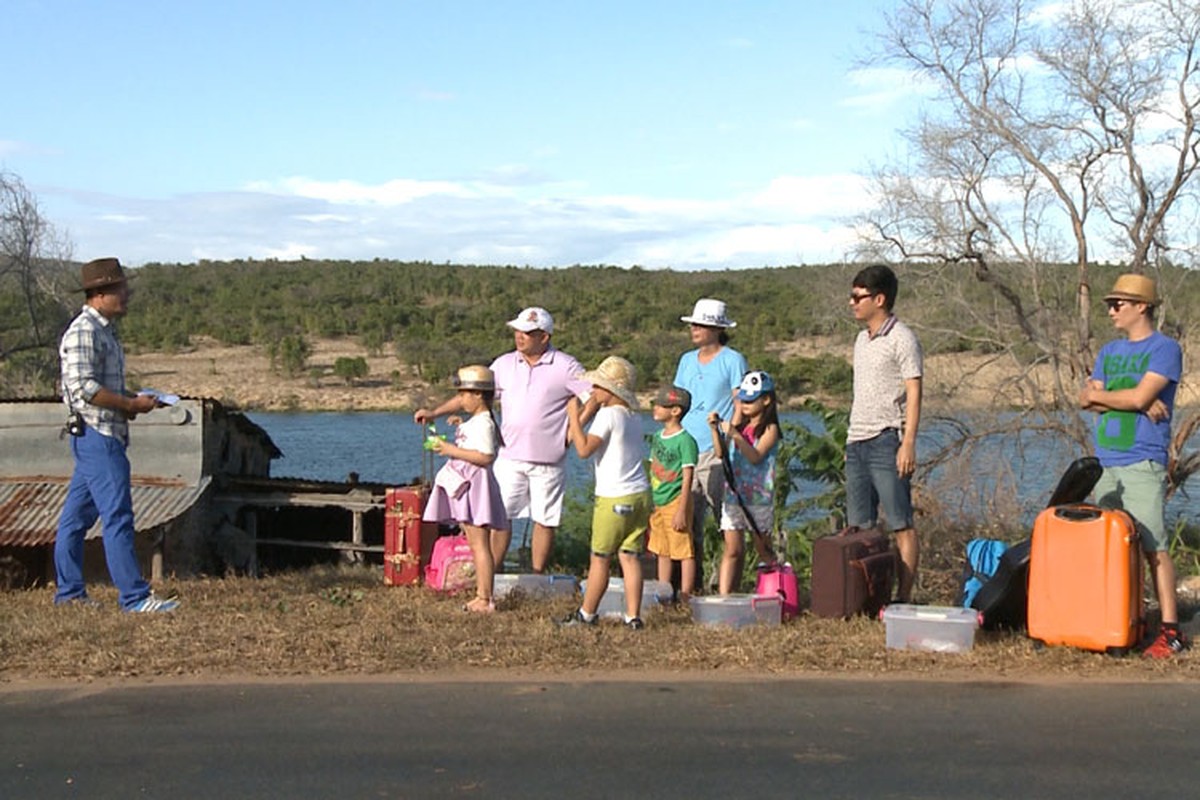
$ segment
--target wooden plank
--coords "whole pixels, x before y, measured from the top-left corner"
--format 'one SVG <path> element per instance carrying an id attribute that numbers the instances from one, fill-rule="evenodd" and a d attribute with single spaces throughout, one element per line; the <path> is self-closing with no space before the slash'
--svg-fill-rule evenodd
<path id="1" fill-rule="evenodd" d="M 383 545 L 371 545 L 337 541 L 313 541 L 270 538 L 257 538 L 255 544 L 263 544 L 281 546 L 306 547 L 308 548 L 383 553 L 385 549 Z"/>

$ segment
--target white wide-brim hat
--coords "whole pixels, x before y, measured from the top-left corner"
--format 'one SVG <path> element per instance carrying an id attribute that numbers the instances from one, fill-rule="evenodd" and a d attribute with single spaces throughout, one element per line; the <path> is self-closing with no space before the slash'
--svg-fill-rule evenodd
<path id="1" fill-rule="evenodd" d="M 611 356 L 604 359 L 596 369 L 585 372 L 583 376 L 584 380 L 611 392 L 620 398 L 632 409 L 638 407 L 638 399 L 635 393 L 637 380 L 637 374 L 635 366 L 627 360 L 618 356 Z"/>
<path id="2" fill-rule="evenodd" d="M 726 315 L 726 305 L 723 301 L 707 298 L 696 301 L 692 314 L 688 316 L 681 317 L 681 321 L 691 324 L 731 329 L 736 327 L 737 323 L 729 319 Z"/>

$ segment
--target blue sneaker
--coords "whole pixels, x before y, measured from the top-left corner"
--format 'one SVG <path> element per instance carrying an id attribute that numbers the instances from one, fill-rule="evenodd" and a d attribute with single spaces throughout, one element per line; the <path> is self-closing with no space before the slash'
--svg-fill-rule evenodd
<path id="1" fill-rule="evenodd" d="M 131 613 L 146 613 L 169 612 L 176 610 L 181 603 L 176 599 L 170 598 L 161 598 L 152 593 L 145 598 L 126 610 Z"/>

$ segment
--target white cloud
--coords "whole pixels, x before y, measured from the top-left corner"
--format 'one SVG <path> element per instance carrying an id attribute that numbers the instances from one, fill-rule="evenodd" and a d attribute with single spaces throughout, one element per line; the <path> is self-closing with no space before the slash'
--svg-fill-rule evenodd
<path id="1" fill-rule="evenodd" d="M 590 194 L 582 184 L 529 183 L 519 193 L 495 184 L 395 179 L 371 185 L 355 181 L 288 178 L 257 182 L 241 192 L 181 194 L 160 200 L 93 194 L 42 194 L 47 204 L 72 206 L 66 222 L 81 254 L 112 251 L 130 263 L 253 258 L 409 259 L 442 262 L 552 266 L 607 264 L 653 268 L 731 268 L 840 260 L 853 233 L 843 220 L 871 202 L 857 176 L 837 175 L 821 177 L 781 176 L 748 192 L 705 201 L 674 197 Z M 48 208 L 53 220 L 64 216 Z"/>
<path id="2" fill-rule="evenodd" d="M 847 74 L 848 81 L 858 92 L 840 100 L 839 105 L 843 107 L 878 112 L 887 111 L 899 103 L 922 98 L 933 90 L 931 82 L 915 71 L 892 67 L 872 67 L 853 70 Z"/>
<path id="3" fill-rule="evenodd" d="M 289 177 L 276 182 L 254 182 L 246 186 L 248 190 L 303 197 L 322 200 L 337 204 L 352 204 L 398 205 L 412 202 L 417 199 L 434 195 L 444 195 L 466 197 L 474 194 L 462 185 L 450 182 L 397 179 L 373 186 L 350 180 L 322 181 L 301 177 Z"/>

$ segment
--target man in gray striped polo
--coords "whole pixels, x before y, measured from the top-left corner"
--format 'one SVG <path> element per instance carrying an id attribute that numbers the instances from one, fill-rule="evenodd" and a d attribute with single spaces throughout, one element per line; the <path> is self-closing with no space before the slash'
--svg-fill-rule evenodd
<path id="1" fill-rule="evenodd" d="M 900 558 L 897 602 L 910 602 L 919 564 L 919 542 L 914 528 L 910 481 L 916 466 L 916 445 L 922 394 L 923 359 L 920 344 L 910 328 L 898 320 L 892 310 L 898 290 L 898 279 L 886 265 L 872 265 L 860 271 L 853 280 L 849 300 L 853 315 L 864 327 L 855 340 L 853 362 L 853 396 L 846 447 L 847 524 L 865 529 L 876 525 L 880 508 L 895 539 Z"/>

